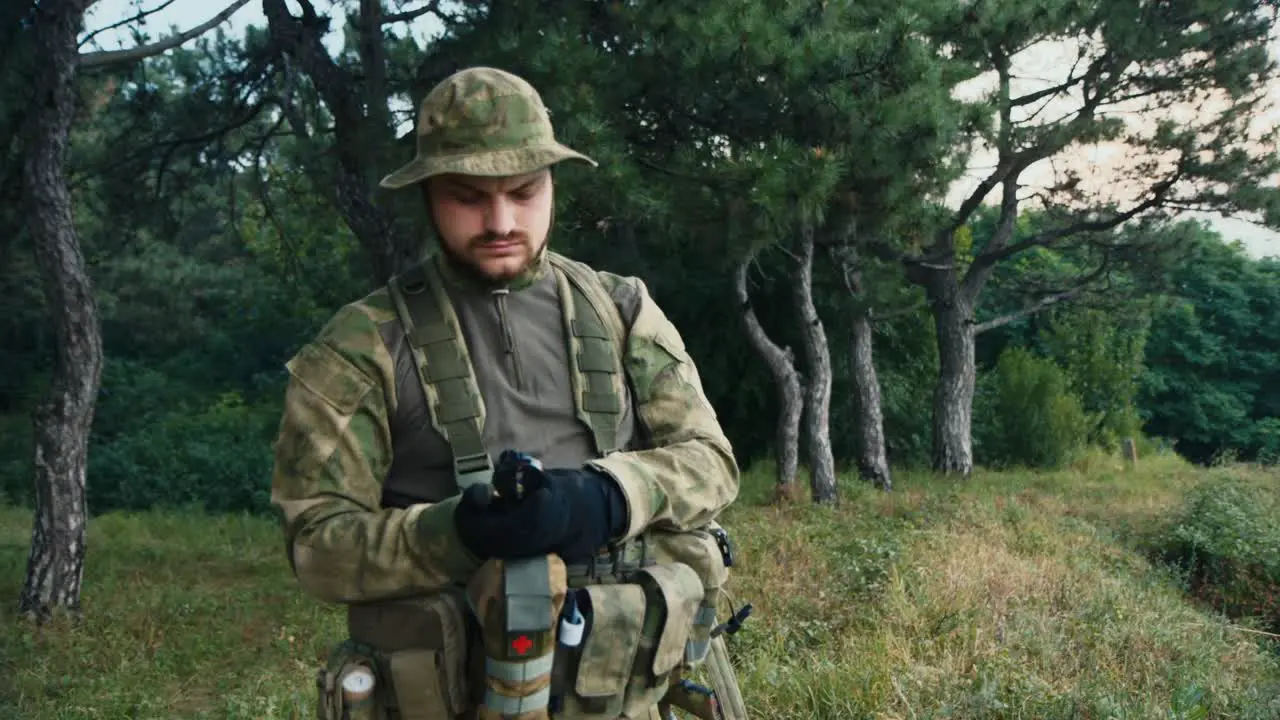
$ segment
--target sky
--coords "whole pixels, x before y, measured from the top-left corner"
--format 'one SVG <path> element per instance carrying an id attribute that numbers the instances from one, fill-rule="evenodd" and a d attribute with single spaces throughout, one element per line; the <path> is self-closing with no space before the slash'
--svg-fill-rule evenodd
<path id="1" fill-rule="evenodd" d="M 1063 79 L 1074 58 L 1074 49 L 1063 45 L 1036 47 L 1015 58 L 1014 73 L 1020 78 L 1021 88 L 1015 87 L 1015 92 L 1032 90 Z M 1206 221 L 1227 240 L 1239 240 L 1252 257 L 1280 256 L 1280 234 L 1239 218 L 1226 218 L 1213 214 L 1186 213 Z M 168 35 L 171 27 L 185 30 L 204 22 L 227 6 L 230 0 L 173 0 L 169 6 L 147 19 L 147 29 L 153 40 Z M 1099 191 L 1124 190 L 1113 182 L 1115 169 L 1121 167 L 1128 158 L 1114 148 L 1096 147 L 1068 159 L 1064 164 L 1081 170 L 1086 184 Z M 139 0 L 97 0 L 86 17 L 85 34 L 138 14 Z M 969 194 L 992 164 L 992 154 L 980 149 L 972 156 L 970 174 L 954 187 L 947 200 L 953 207 Z M 260 0 L 251 0 L 220 27 L 231 36 L 240 36 L 248 25 L 266 26 Z M 1031 187 L 1054 182 L 1054 168 L 1062 169 L 1064 163 L 1044 161 L 1024 173 L 1024 179 Z M 127 32 L 109 31 L 94 38 L 100 49 L 117 49 L 135 44 Z M 1269 96 L 1275 107 L 1258 121 L 1272 124 L 1280 123 L 1280 83 L 1270 88 Z M 413 22 L 414 35 L 426 39 L 440 26 L 428 15 Z M 991 77 L 975 80 L 968 90 L 977 91 L 990 87 Z M 334 50 L 341 41 L 338 33 L 330 33 L 325 42 Z M 147 8 L 156 7 L 168 0 L 145 0 L 140 6 Z M 1272 42 L 1273 55 L 1280 56 L 1280 37 Z M 300 11 L 294 0 L 285 0 L 295 13 Z M 320 0 L 315 3 L 321 11 L 331 3 Z M 416 2 L 404 2 L 406 7 L 416 7 Z M 1070 111 L 1070 106 L 1064 105 L 1056 110 Z"/>

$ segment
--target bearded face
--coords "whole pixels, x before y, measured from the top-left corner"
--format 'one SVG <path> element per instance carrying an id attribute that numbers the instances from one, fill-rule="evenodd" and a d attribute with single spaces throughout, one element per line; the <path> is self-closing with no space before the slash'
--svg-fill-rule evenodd
<path id="1" fill-rule="evenodd" d="M 525 271 L 546 243 L 551 222 L 553 203 L 553 187 L 550 171 L 545 169 L 529 174 L 496 178 L 460 175 L 442 175 L 431 178 L 424 184 L 423 190 L 444 250 L 453 260 L 486 280 L 497 283 L 509 281 Z"/>

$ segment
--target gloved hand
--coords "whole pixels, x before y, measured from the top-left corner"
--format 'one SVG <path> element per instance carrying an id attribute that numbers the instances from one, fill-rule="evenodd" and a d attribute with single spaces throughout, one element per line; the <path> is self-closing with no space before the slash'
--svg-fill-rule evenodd
<path id="1" fill-rule="evenodd" d="M 492 484 L 478 484 L 467 488 L 455 510 L 455 522 L 461 540 L 472 553 L 480 557 L 509 559 L 555 553 L 568 563 L 582 562 L 588 559 L 609 541 L 622 535 L 627 527 L 626 503 L 622 491 L 608 475 L 586 467 L 578 469 L 548 469 L 525 468 L 525 497 L 518 499 L 495 498 Z"/>

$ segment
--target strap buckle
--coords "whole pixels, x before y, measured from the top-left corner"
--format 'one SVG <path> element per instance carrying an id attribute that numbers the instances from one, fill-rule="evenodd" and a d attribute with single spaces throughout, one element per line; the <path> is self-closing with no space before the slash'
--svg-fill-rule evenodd
<path id="1" fill-rule="evenodd" d="M 475 484 L 486 483 L 492 479 L 493 469 L 492 462 L 487 453 L 474 454 L 455 457 L 453 463 L 454 475 L 460 490 Z"/>
<path id="2" fill-rule="evenodd" d="M 734 554 L 732 544 L 726 531 L 722 528 L 717 527 L 710 530 L 710 533 L 714 538 L 721 553 L 724 564 L 726 568 L 732 567 L 734 563 Z"/>

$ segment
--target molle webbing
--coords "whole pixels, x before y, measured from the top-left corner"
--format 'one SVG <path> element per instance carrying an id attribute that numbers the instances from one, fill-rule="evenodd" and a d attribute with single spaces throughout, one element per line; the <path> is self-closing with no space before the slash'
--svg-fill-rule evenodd
<path id="1" fill-rule="evenodd" d="M 656 564 L 657 556 L 649 549 L 644 534 L 613 545 L 609 549 L 598 554 L 586 562 L 567 564 L 566 568 L 569 586 L 573 588 L 582 587 L 599 582 L 603 579 L 618 581 L 626 581 L 640 569 Z"/>
<path id="2" fill-rule="evenodd" d="M 476 383 L 469 354 L 456 316 L 433 265 L 425 263 L 410 271 L 403 279 L 392 278 L 389 289 L 406 332 L 433 426 L 444 438 L 452 451 L 455 477 L 460 491 L 472 484 L 489 482 L 494 467 L 483 442 L 484 403 Z"/>
<path id="3" fill-rule="evenodd" d="M 573 374 L 573 386 L 579 419 L 591 430 L 597 453 L 602 456 L 618 449 L 618 437 L 622 414 L 622 402 L 617 389 L 621 383 L 619 360 L 613 341 L 597 309 L 576 282 L 559 276 L 562 297 L 567 296 L 571 301 L 563 304 L 566 328 L 569 332 L 571 370 Z"/>

